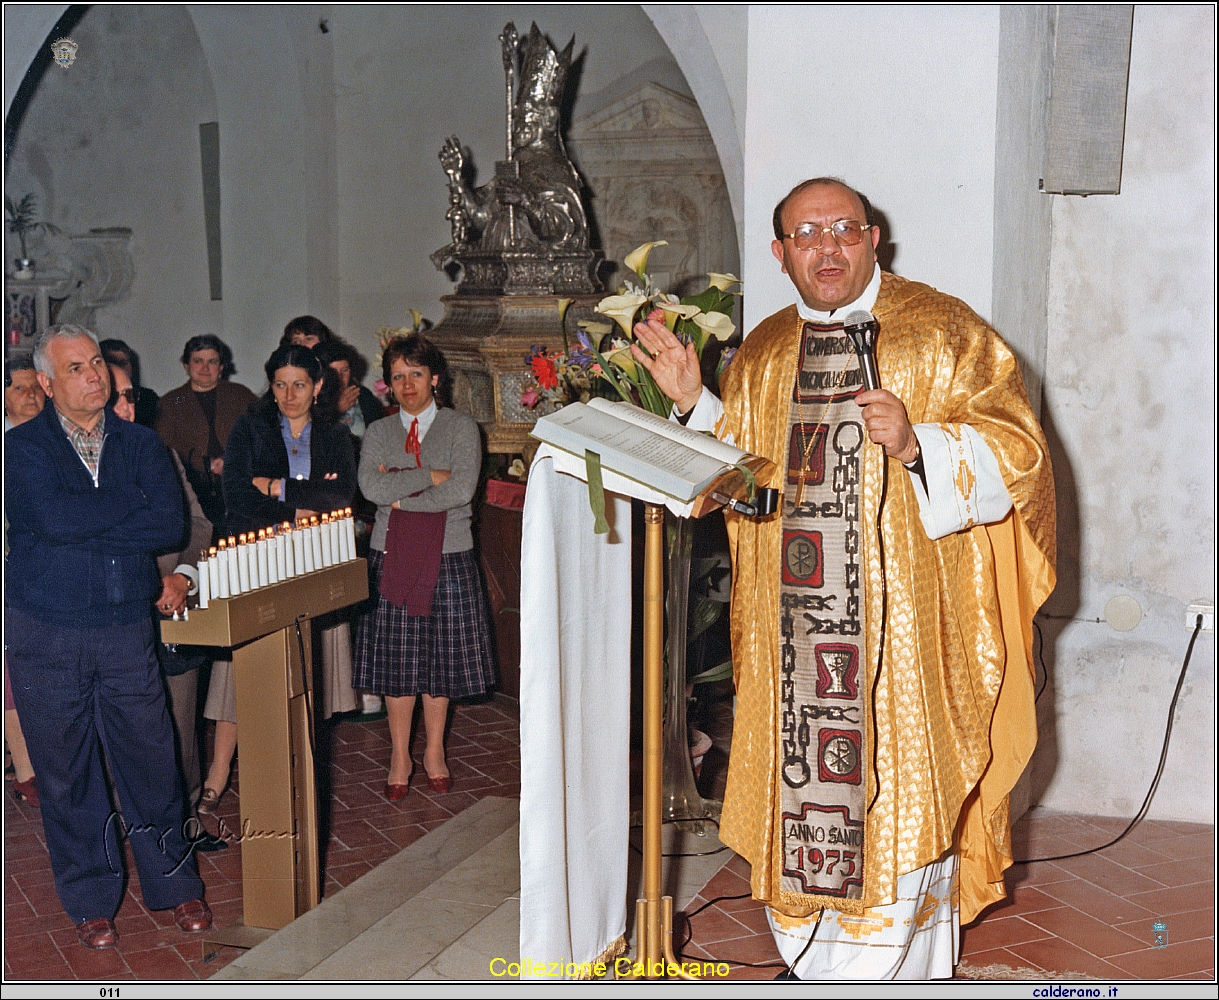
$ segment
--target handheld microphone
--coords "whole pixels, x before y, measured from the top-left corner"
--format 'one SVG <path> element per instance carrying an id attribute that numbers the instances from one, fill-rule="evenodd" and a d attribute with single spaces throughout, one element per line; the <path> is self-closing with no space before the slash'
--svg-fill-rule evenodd
<path id="1" fill-rule="evenodd" d="M 769 516 L 778 509 L 779 491 L 774 488 L 759 487 L 756 492 L 755 502 L 751 504 L 744 501 L 737 500 L 716 492 L 710 493 L 711 499 L 729 509 L 748 517 L 757 518 Z"/>
<path id="2" fill-rule="evenodd" d="M 877 322 L 871 313 L 865 310 L 856 310 L 846 317 L 844 323 L 844 331 L 850 339 L 859 358 L 865 386 L 869 391 L 880 388 L 874 353 L 875 342 L 879 327 Z"/>

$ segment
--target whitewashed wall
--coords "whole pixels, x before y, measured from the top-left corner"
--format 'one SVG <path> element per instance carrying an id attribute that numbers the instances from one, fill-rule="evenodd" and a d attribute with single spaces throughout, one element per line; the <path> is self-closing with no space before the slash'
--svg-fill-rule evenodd
<path id="1" fill-rule="evenodd" d="M 999 15 L 997 7 L 899 7 L 751 5 L 749 13 L 748 102 L 746 125 L 744 273 L 746 329 L 794 300 L 793 290 L 770 253 L 772 207 L 796 182 L 814 175 L 837 175 L 864 192 L 886 219 L 885 238 L 895 244 L 894 271 L 963 298 L 985 317 L 991 300 L 993 180 Z"/>
<path id="2" fill-rule="evenodd" d="M 10 161 L 5 191 L 16 198 L 29 191 L 38 195 L 40 215 L 67 233 L 82 233 L 91 227 L 128 226 L 133 230 L 134 281 L 127 300 L 98 311 L 97 333 L 127 340 L 141 354 L 144 382 L 162 391 L 185 381 L 178 359 L 184 340 L 196 333 L 223 331 L 224 309 L 209 298 L 198 131 L 200 122 L 216 120 L 216 101 L 206 60 L 188 13 L 181 7 L 93 8 L 71 32 L 80 47 L 75 64 L 67 70 L 51 64 L 29 106 Z M 261 382 L 260 364 L 238 356 L 239 381 L 253 374 L 254 387 Z M 50 237 L 31 253 L 46 266 L 52 251 L 65 243 Z M 30 40 L 35 50 L 43 39 Z"/>
<path id="3" fill-rule="evenodd" d="M 1058 480 L 1060 519 L 1060 585 L 1046 611 L 1079 619 L 1103 618 L 1106 601 L 1120 593 L 1136 598 L 1147 614 L 1136 629 L 1122 634 L 1101 623 L 1055 619 L 1046 623 L 1054 686 L 1045 695 L 1033 784 L 1045 806 L 1131 816 L 1140 806 L 1159 756 L 1170 701 L 1186 647 L 1185 606 L 1200 597 L 1215 601 L 1215 502 L 1215 172 L 1214 9 L 1137 6 L 1135 10 L 1121 195 L 1054 199 L 1049 277 L 1049 331 L 1045 403 Z M 1180 701 L 1166 769 L 1150 815 L 1214 822 L 1214 636 L 1198 641 Z"/>

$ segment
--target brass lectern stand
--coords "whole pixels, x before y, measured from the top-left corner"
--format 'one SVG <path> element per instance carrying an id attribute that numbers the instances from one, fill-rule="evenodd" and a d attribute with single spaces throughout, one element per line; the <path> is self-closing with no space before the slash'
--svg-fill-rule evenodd
<path id="1" fill-rule="evenodd" d="M 207 609 L 191 609 L 188 621 L 162 621 L 162 641 L 232 648 L 241 766 L 240 797 L 243 897 L 243 920 L 223 930 L 213 930 L 204 940 L 204 956 L 214 953 L 219 945 L 249 949 L 319 903 L 321 887 L 313 745 L 311 619 L 362 600 L 369 596 L 366 560 L 357 559 L 227 599 L 212 598 Z"/>

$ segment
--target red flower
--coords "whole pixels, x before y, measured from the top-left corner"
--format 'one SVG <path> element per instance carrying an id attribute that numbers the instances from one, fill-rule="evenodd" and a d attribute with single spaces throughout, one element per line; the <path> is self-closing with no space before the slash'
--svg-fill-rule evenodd
<path id="1" fill-rule="evenodd" d="M 543 390 L 557 387 L 557 377 L 555 364 L 550 358 L 543 354 L 539 354 L 532 357 L 530 361 L 530 366 L 539 385 Z"/>

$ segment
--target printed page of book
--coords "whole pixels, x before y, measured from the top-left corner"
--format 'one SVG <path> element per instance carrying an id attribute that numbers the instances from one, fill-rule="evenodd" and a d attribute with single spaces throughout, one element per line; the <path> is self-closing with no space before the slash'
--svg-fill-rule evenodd
<path id="1" fill-rule="evenodd" d="M 724 463 L 639 423 L 619 419 L 616 413 L 574 402 L 538 420 L 532 432 L 532 436 L 582 457 L 587 449 L 599 454 L 602 466 L 683 501 L 690 501 L 708 484 L 725 471 Z"/>
<path id="2" fill-rule="evenodd" d="M 747 452 L 727 444 L 710 435 L 694 430 L 623 401 L 614 401 L 597 397 L 589 400 L 588 407 L 611 413 L 620 419 L 636 424 L 709 456 L 728 466 L 733 466 L 749 456 Z"/>

